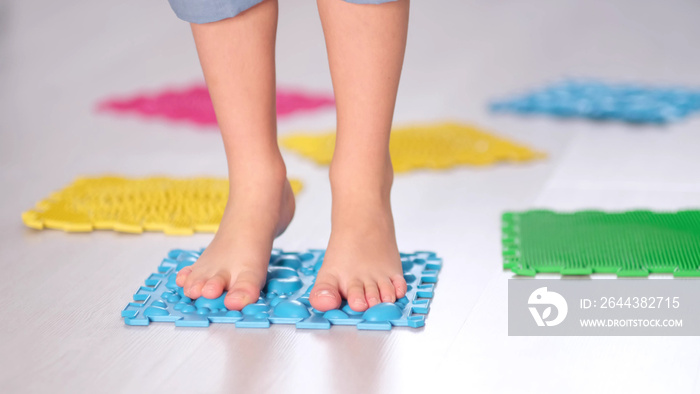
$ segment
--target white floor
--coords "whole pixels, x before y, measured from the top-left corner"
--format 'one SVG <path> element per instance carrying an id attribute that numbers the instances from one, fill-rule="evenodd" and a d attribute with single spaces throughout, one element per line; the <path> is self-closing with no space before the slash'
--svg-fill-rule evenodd
<path id="1" fill-rule="evenodd" d="M 226 392 L 381 393 L 443 390 L 457 392 L 649 392 L 700 393 L 700 337 L 507 337 L 507 273 L 501 270 L 499 220 L 503 210 L 539 207 L 568 210 L 586 208 L 620 209 L 647 208 L 666 210 L 700 206 L 700 116 L 665 128 L 491 115 L 486 110 L 486 101 L 569 75 L 700 87 L 699 2 L 690 0 L 646 1 L 413 1 L 410 37 L 395 123 L 452 119 L 478 124 L 549 153 L 549 159 L 531 164 L 457 169 L 446 172 L 418 172 L 397 176 L 393 198 L 401 250 L 432 249 L 444 257 L 444 268 L 425 329 L 362 333 L 351 327 L 335 327 L 328 331 L 304 331 L 285 326 L 256 330 L 216 324 L 207 329 L 183 329 L 167 324 L 127 328 L 118 315 L 134 291 L 169 249 L 204 247 L 212 236 L 169 237 L 159 234 L 134 236 L 104 232 L 79 235 L 26 229 L 19 215 L 41 198 L 83 174 L 117 173 L 131 175 L 225 175 L 224 157 L 218 134 L 183 125 L 94 114 L 94 103 L 105 96 L 186 84 L 202 79 L 187 24 L 175 19 L 165 0 L 104 2 L 82 0 L 44 1 L 0 0 L 0 260 L 1 278 L 0 389 L 4 393 L 45 392 Z M 331 91 L 320 25 L 313 1 L 282 1 L 278 49 L 279 84 Z M 324 246 L 329 232 L 330 195 L 325 170 L 289 153 L 287 160 L 290 175 L 305 180 L 295 221 L 275 245 L 292 250 Z M 280 134 L 300 130 L 330 130 L 335 123 L 332 110 L 280 121 Z"/>

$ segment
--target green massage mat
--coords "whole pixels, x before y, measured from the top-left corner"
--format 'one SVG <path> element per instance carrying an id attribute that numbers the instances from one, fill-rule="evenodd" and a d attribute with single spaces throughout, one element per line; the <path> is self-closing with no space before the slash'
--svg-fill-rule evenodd
<path id="1" fill-rule="evenodd" d="M 610 213 L 595 211 L 584 211 L 569 213 L 559 213 L 541 210 L 524 212 L 507 212 L 502 215 L 503 233 L 502 243 L 503 249 L 504 267 L 519 275 L 534 276 L 538 273 L 559 273 L 563 275 L 588 275 L 594 273 L 615 273 L 619 277 L 643 277 L 653 273 L 671 273 L 676 277 L 700 277 L 700 210 L 669 212 L 634 211 Z"/>

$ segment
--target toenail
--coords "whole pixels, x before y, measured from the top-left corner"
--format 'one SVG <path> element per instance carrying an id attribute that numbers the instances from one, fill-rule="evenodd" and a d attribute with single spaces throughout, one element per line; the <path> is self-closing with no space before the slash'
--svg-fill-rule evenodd
<path id="1" fill-rule="evenodd" d="M 331 291 L 327 290 L 321 290 L 316 293 L 317 298 L 318 297 L 323 297 L 332 298 L 336 298 L 336 297 Z"/>
<path id="2" fill-rule="evenodd" d="M 234 294 L 230 295 L 230 299 L 241 300 L 245 300 L 247 296 L 245 293 L 232 293 Z"/>
<path id="3" fill-rule="evenodd" d="M 380 301 L 376 298 L 370 298 L 369 301 L 370 304 L 375 303 L 379 303 Z"/>
<path id="4" fill-rule="evenodd" d="M 361 299 L 357 299 L 356 302 L 356 304 L 364 306 L 367 306 L 367 303 L 363 300 Z"/>

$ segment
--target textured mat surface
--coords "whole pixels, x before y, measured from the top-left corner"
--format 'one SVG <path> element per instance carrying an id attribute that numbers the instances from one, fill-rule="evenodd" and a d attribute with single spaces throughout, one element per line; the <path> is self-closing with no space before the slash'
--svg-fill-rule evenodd
<path id="1" fill-rule="evenodd" d="M 111 230 L 130 233 L 141 233 L 145 231 L 159 231 L 173 235 L 189 235 L 195 232 L 216 232 L 223 213 L 228 195 L 228 180 L 218 178 L 201 178 L 179 179 L 163 177 L 141 178 L 127 178 L 115 176 L 80 178 L 63 190 L 53 193 L 47 198 L 38 203 L 35 208 L 22 214 L 22 220 L 29 227 L 36 229 L 55 229 L 73 232 L 88 232 L 94 230 Z M 297 193 L 303 188 L 299 181 L 291 180 L 293 191 Z"/>
<path id="2" fill-rule="evenodd" d="M 635 211 L 616 213 L 608 213 L 593 211 L 584 211 L 572 213 L 557 213 L 549 211 L 530 211 L 519 213 L 508 212 L 503 215 L 503 247 L 504 267 L 520 275 L 534 276 L 538 273 L 552 272 L 567 275 L 586 275 L 594 273 L 614 273 L 620 276 L 646 276 L 651 273 L 672 273 L 678 277 L 700 277 L 700 211 L 683 211 L 672 213 L 656 213 L 648 211 Z"/>
<path id="3" fill-rule="evenodd" d="M 343 303 L 342 309 L 320 312 L 312 308 L 308 300 L 316 274 L 322 265 L 324 250 L 310 250 L 304 253 L 287 253 L 273 249 L 268 270 L 267 282 L 258 301 L 245 307 L 240 311 L 228 311 L 223 303 L 226 293 L 216 299 L 201 298 L 192 300 L 184 296 L 182 289 L 175 282 L 178 270 L 193 264 L 202 251 L 172 250 L 161 263 L 156 273 L 151 274 L 134 295 L 132 300 L 121 313 L 126 325 L 147 325 L 152 322 L 170 322 L 178 326 L 205 327 L 212 323 L 230 323 L 242 328 L 267 328 L 272 324 L 294 324 L 297 328 L 318 329 L 328 329 L 333 325 L 351 325 L 363 330 L 389 330 L 395 326 L 420 327 L 424 325 L 442 262 L 433 252 L 417 252 L 410 254 L 402 254 L 402 262 L 408 289 L 406 296 L 394 303 L 384 303 L 376 305 L 363 312 L 356 312 Z"/>
<path id="4" fill-rule="evenodd" d="M 454 123 L 433 124 L 399 128 L 392 130 L 390 149 L 395 172 L 405 172 L 418 169 L 445 169 L 461 165 L 488 165 L 503 161 L 516 162 L 528 161 L 544 157 L 543 154 L 503 138 L 497 137 L 473 126 Z M 323 134 L 297 134 L 281 138 L 282 145 L 322 165 L 330 165 L 335 143 L 335 133 Z"/>
<path id="5" fill-rule="evenodd" d="M 676 121 L 700 110 L 700 90 L 694 90 L 678 88 L 668 88 L 622 84 L 610 84 L 594 81 L 564 81 L 527 94 L 491 104 L 491 109 L 495 111 L 547 114 L 560 117 L 583 117 L 604 120 L 617 120 L 636 123 L 664 123 Z"/>
<path id="6" fill-rule="evenodd" d="M 205 85 L 198 85 L 190 88 L 166 90 L 158 93 L 148 94 L 141 94 L 126 98 L 116 98 L 106 100 L 98 104 L 98 110 L 126 114 L 139 114 L 146 117 L 163 118 L 175 121 L 184 121 L 202 125 L 217 125 L 216 117 L 208 91 Z M 277 89 L 277 115 L 281 118 L 300 112 L 315 110 L 334 106 L 334 99 L 332 95 L 322 94 L 313 94 L 298 90 L 286 89 Z"/>

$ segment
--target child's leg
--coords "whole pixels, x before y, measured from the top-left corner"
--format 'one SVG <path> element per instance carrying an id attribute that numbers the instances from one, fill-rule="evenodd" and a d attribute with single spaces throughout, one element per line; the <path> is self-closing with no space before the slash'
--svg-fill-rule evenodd
<path id="1" fill-rule="evenodd" d="M 394 175 L 389 154 L 389 137 L 407 35 L 409 0 L 403 0 L 377 5 L 357 5 L 338 0 L 317 0 L 325 36 L 337 106 L 337 139 L 330 175 L 333 199 L 331 236 L 322 268 L 319 272 L 310 300 L 313 306 L 322 311 L 337 308 L 344 296 L 353 310 L 361 311 L 381 302 L 392 302 L 405 295 L 406 287 L 396 241 L 389 196 Z"/>
<path id="2" fill-rule="evenodd" d="M 228 203 L 219 229 L 210 245 L 194 265 L 181 270 L 177 278 L 177 284 L 183 286 L 185 294 L 193 299 L 199 297 L 216 298 L 228 289 L 225 305 L 230 309 L 240 309 L 248 303 L 255 302 L 265 281 L 273 239 L 287 227 L 294 213 L 294 197 L 286 177 L 286 169 L 277 145 L 275 95 L 275 64 L 274 53 L 277 18 L 277 0 L 267 0 L 233 18 L 206 24 L 191 24 L 201 64 L 214 105 L 226 152 L 231 189 Z"/>

